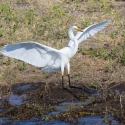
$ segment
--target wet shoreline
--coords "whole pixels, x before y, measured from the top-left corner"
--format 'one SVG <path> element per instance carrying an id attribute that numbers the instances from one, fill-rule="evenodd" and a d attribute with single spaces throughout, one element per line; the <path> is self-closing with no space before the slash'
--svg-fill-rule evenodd
<path id="1" fill-rule="evenodd" d="M 112 123 L 114 125 L 118 125 L 120 124 L 118 120 L 116 114 L 112 114 L 112 112 L 108 109 L 106 112 L 106 106 L 111 106 L 111 101 L 115 103 L 119 100 L 118 99 L 114 99 L 110 97 L 109 101 L 105 102 L 105 101 L 100 99 L 98 94 L 96 91 L 90 90 L 91 94 L 84 93 L 83 91 L 79 91 L 75 89 L 72 89 L 73 93 L 74 92 L 81 97 L 81 100 L 78 100 L 61 88 L 52 84 L 49 88 L 49 90 L 45 91 L 45 89 L 44 85 L 38 85 L 40 84 L 35 85 L 31 84 L 27 84 L 23 85 L 13 87 L 11 94 L 0 100 L 1 109 L 0 114 L 1 120 L 0 124 L 8 123 L 11 124 L 18 124 L 23 125 L 27 123 L 28 124 L 32 123 L 34 125 L 37 123 L 40 124 L 52 124 L 52 123 L 56 125 L 61 123 L 65 125 L 73 123 L 81 124 L 85 123 L 88 125 L 92 123 L 93 122 L 101 124 L 108 124 L 104 122 Z M 118 108 L 119 104 L 116 107 Z"/>

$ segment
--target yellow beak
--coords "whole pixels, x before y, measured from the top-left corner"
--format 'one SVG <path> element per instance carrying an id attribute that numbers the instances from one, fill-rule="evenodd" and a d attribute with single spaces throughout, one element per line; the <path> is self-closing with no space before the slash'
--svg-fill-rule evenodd
<path id="1" fill-rule="evenodd" d="M 78 28 L 75 29 L 78 31 L 83 32 L 82 29 Z"/>

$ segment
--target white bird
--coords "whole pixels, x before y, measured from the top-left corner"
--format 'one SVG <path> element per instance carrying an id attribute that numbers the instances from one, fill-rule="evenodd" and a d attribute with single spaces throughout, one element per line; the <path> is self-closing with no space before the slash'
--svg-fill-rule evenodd
<path id="1" fill-rule="evenodd" d="M 41 69 L 44 72 L 54 72 L 60 70 L 61 70 L 62 76 L 62 87 L 65 89 L 63 82 L 64 68 L 66 68 L 68 72 L 69 86 L 69 87 L 73 87 L 70 83 L 70 60 L 76 53 L 78 49 L 78 44 L 82 42 L 84 40 L 105 28 L 108 24 L 110 21 L 108 20 L 106 21 L 91 25 L 88 27 L 82 30 L 77 27 L 78 26 L 73 26 L 69 29 L 68 33 L 70 40 L 67 47 L 65 47 L 59 50 L 52 48 L 48 46 L 43 45 L 39 43 L 31 41 L 19 43 L 13 44 L 5 45 L 0 52 L 4 55 L 10 57 L 20 60 L 21 60 L 34 66 L 39 67 L 45 67 Z M 74 31 L 77 31 L 76 36 L 74 36 Z"/>

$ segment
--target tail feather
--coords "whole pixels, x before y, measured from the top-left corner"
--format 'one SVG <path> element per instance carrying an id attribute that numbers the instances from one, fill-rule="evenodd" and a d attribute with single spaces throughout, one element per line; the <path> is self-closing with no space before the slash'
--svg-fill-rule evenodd
<path id="1" fill-rule="evenodd" d="M 49 72 L 47 73 L 54 72 L 55 72 L 59 70 L 59 69 L 51 67 L 47 67 L 40 69 L 44 72 Z"/>

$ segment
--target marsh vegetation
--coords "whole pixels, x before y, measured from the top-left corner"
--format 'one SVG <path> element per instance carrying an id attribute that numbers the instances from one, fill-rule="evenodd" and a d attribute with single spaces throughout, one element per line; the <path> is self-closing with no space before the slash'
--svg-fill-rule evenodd
<path id="1" fill-rule="evenodd" d="M 0 0 L 0 48 L 7 44 L 28 41 L 34 41 L 59 49 L 67 45 L 69 40 L 67 33 L 70 26 L 75 25 L 81 28 L 84 28 L 95 23 L 107 20 L 111 20 L 111 22 L 107 28 L 97 34 L 93 37 L 91 37 L 79 45 L 79 49 L 77 53 L 71 61 L 71 80 L 72 84 L 83 86 L 89 93 L 72 89 L 83 101 L 89 97 L 93 96 L 93 91 L 97 93 L 96 98 L 92 99 L 90 105 L 77 107 L 77 109 L 71 109 L 67 112 L 56 115 L 49 116 L 42 118 L 45 120 L 56 119 L 71 122 L 77 122 L 78 118 L 86 115 L 99 114 L 104 114 L 104 117 L 108 113 L 119 120 L 120 124 L 124 124 L 125 120 L 125 99 L 124 95 L 125 91 L 125 14 L 124 16 L 125 8 L 125 1 L 103 0 L 55 0 L 51 1 L 47 0 Z M 70 101 L 79 102 L 68 93 L 61 89 L 61 76 L 60 72 L 48 74 L 41 72 L 40 69 L 20 61 L 0 55 L 0 97 L 2 101 L 0 103 L 2 111 L 0 109 L 0 116 L 15 119 L 30 119 L 33 117 L 40 119 L 43 115 L 55 110 L 55 106 L 62 102 L 72 102 Z M 27 96 L 23 100 L 23 104 L 13 106 L 7 99 L 10 93 Z M 26 89 L 18 89 L 14 90 L 14 87 L 27 85 L 32 86 Z M 23 110 L 27 111 L 25 116 Z M 68 82 L 64 84 L 68 87 Z"/>

